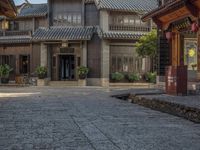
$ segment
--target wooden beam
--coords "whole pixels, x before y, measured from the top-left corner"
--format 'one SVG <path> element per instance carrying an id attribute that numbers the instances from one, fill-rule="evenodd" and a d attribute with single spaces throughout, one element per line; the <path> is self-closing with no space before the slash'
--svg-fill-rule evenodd
<path id="1" fill-rule="evenodd" d="M 159 18 L 153 17 L 152 19 L 156 24 L 158 27 L 158 28 L 162 29 L 163 25 L 161 21 L 159 20 L 157 19 Z"/>
<path id="2" fill-rule="evenodd" d="M 199 15 L 199 9 L 189 1 L 187 1 L 189 0 L 185 1 L 185 6 L 187 9 L 192 15 L 193 16 L 197 18 Z"/>

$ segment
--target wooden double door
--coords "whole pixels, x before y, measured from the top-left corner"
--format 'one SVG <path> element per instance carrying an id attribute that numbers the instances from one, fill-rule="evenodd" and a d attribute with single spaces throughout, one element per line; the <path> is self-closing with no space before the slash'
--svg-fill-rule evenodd
<path id="1" fill-rule="evenodd" d="M 75 60 L 75 55 L 59 55 L 58 58 L 59 68 L 58 75 L 59 73 L 58 77 L 59 75 L 59 80 L 75 80 L 75 67 L 76 69 L 75 65 L 76 67 Z"/>

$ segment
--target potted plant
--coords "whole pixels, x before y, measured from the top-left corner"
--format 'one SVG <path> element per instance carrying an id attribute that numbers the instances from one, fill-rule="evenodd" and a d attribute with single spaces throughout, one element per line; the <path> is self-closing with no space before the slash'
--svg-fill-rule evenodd
<path id="1" fill-rule="evenodd" d="M 127 76 L 129 81 L 129 82 L 133 82 L 138 81 L 141 79 L 140 75 L 137 73 L 132 73 Z"/>
<path id="2" fill-rule="evenodd" d="M 38 75 L 37 85 L 40 86 L 46 86 L 48 84 L 47 75 L 47 68 L 43 66 L 38 66 L 36 69 L 37 77 Z"/>
<path id="3" fill-rule="evenodd" d="M 88 68 L 84 66 L 80 66 L 80 68 L 79 66 L 77 70 L 79 78 L 78 83 L 79 86 L 86 86 L 86 79 L 89 72 L 89 68 Z"/>
<path id="4" fill-rule="evenodd" d="M 114 82 L 118 82 L 124 79 L 125 76 L 123 76 L 125 75 L 119 72 L 116 72 L 111 74 L 111 78 Z"/>
<path id="5" fill-rule="evenodd" d="M 1 83 L 5 84 L 9 83 L 9 76 L 11 71 L 13 70 L 9 65 L 5 64 L 4 65 L 0 65 L 0 71 Z"/>
<path id="6" fill-rule="evenodd" d="M 156 83 L 156 72 L 147 72 L 145 75 L 145 80 L 148 82 L 152 83 Z"/>

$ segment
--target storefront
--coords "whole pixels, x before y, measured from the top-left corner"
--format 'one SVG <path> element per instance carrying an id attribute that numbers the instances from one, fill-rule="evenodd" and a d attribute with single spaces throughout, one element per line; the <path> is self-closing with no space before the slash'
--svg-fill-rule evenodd
<path id="1" fill-rule="evenodd" d="M 197 83 L 200 79 L 200 48 L 199 50 L 200 41 L 199 20 L 200 0 L 187 0 L 183 1 L 179 0 L 175 0 L 173 1 L 167 1 L 161 6 L 157 9 L 145 15 L 142 19 L 145 21 L 151 18 L 157 24 L 158 28 L 162 30 L 162 32 L 165 36 L 168 41 L 169 49 L 168 53 L 170 58 L 169 64 L 172 68 L 176 70 L 175 72 L 175 76 L 168 72 L 169 70 L 166 69 L 166 75 L 165 79 L 167 84 L 175 85 L 175 89 L 179 89 L 185 86 L 184 92 L 174 92 L 177 94 L 187 94 L 187 84 L 190 82 L 195 82 Z M 183 70 L 178 71 L 178 68 L 182 68 Z M 162 49 L 160 49 L 159 52 L 162 53 Z M 168 84 L 168 80 L 173 82 L 169 83 Z M 185 80 L 183 76 L 187 78 Z M 177 72 L 181 72 L 180 74 Z"/>

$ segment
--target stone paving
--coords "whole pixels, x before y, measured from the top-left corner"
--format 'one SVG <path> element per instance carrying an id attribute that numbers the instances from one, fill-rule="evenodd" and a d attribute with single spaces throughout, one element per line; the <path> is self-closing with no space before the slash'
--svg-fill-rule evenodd
<path id="1" fill-rule="evenodd" d="M 45 87 L 43 88 L 33 87 L 27 88 L 0 88 L 0 150 L 200 150 L 200 125 L 183 119 L 146 108 L 110 97 L 111 93 L 110 89 L 96 88 L 59 88 Z"/>

